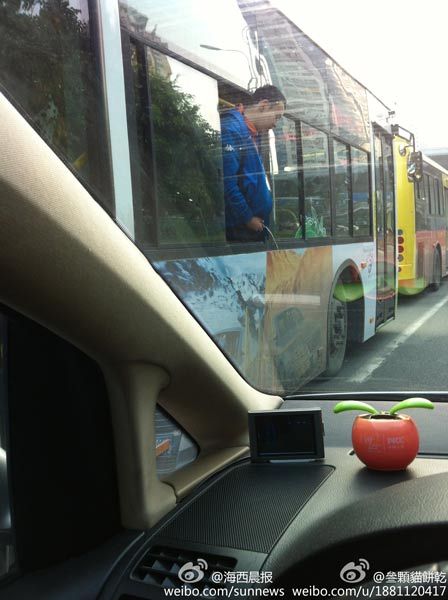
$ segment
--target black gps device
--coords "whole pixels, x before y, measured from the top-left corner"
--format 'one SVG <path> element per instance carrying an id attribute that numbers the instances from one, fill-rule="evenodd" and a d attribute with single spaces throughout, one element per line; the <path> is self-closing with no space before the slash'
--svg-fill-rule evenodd
<path id="1" fill-rule="evenodd" d="M 251 459 L 254 462 L 263 462 L 275 460 L 320 459 L 324 458 L 324 452 L 322 412 L 320 408 L 288 409 L 265 411 L 248 411 Z"/>

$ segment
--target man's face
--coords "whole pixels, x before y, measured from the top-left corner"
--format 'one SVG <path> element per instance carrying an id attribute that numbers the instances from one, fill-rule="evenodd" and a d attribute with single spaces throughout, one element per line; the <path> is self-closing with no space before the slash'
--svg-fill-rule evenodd
<path id="1" fill-rule="evenodd" d="M 258 103 L 256 121 L 255 125 L 260 132 L 269 130 L 275 127 L 279 119 L 283 116 L 285 109 L 284 103 L 282 101 L 276 102 L 270 102 L 267 100 L 263 100 Z"/>

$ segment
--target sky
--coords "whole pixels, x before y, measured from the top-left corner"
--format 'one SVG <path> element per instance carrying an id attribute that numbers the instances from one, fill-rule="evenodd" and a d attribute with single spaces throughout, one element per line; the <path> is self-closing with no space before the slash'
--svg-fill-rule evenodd
<path id="1" fill-rule="evenodd" d="M 419 149 L 448 148 L 448 7 L 448 0 L 270 0 L 351 74 L 396 112 L 396 122 L 415 133 Z"/>

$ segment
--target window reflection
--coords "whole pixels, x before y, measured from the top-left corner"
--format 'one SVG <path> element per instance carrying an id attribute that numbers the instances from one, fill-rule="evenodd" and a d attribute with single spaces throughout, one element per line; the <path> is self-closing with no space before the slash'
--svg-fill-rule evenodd
<path id="1" fill-rule="evenodd" d="M 327 73 L 325 65 L 325 54 L 311 43 L 294 24 L 285 19 L 281 12 L 275 9 L 260 10 L 254 3 L 252 8 L 247 7 L 246 18 L 256 23 L 257 32 L 263 44 L 263 50 L 272 80 L 284 93 L 288 102 L 288 110 L 296 118 L 312 122 L 318 126 L 326 129 L 330 129 L 330 107 L 327 96 L 326 85 L 323 75 Z"/>
<path id="2" fill-rule="evenodd" d="M 329 67 L 328 72 L 328 83 L 332 105 L 331 108 L 331 115 L 332 119 L 331 130 L 337 136 L 345 139 L 351 143 L 367 149 L 369 146 L 369 120 L 367 104 L 366 90 L 357 82 L 343 69 L 336 63 L 330 59 L 327 63 Z"/>
<path id="3" fill-rule="evenodd" d="M 190 59 L 195 63 L 246 89 L 257 72 L 255 47 L 249 34 L 249 29 L 240 11 L 237 0 L 216 1 L 208 3 L 198 0 L 192 0 L 187 3 L 183 0 L 120 0 L 120 11 L 122 24 L 128 30 L 135 33 L 151 42 L 174 51 Z M 219 22 L 219 27 L 214 26 Z"/>
<path id="4" fill-rule="evenodd" d="M 368 149 L 370 132 L 366 90 L 351 77 L 320 48 L 315 45 L 296 25 L 284 17 L 283 13 L 267 3 L 261 8 L 259 2 L 241 2 L 243 14 L 260 41 L 273 83 L 283 90 L 288 102 L 288 111 L 296 118 L 313 124 L 338 136 L 359 147 Z"/>
<path id="5" fill-rule="evenodd" d="M 330 194 L 329 160 L 328 149 L 328 138 L 326 134 L 303 123 L 301 127 L 302 136 L 303 179 L 304 185 L 306 230 L 305 238 L 321 238 L 331 235 Z"/>
<path id="6" fill-rule="evenodd" d="M 442 214 L 442 209 L 440 193 L 440 183 L 438 179 L 436 179 L 435 182 L 435 186 L 437 202 L 437 211 L 439 215 Z"/>
<path id="7" fill-rule="evenodd" d="M 425 208 L 424 187 L 423 181 L 415 183 L 414 193 L 416 212 L 416 230 L 421 230 L 425 228 L 426 212 Z"/>
<path id="8" fill-rule="evenodd" d="M 393 232 L 395 229 L 395 218 L 394 195 L 394 168 L 392 152 L 392 143 L 383 138 L 383 144 L 384 148 L 383 152 L 384 156 L 384 187 L 386 207 L 386 230 L 387 242 L 389 246 L 393 246 Z M 363 181 L 367 180 L 366 184 L 368 187 L 368 172 L 366 167 Z M 360 156 L 362 156 L 363 160 L 367 161 L 367 155 L 360 151 Z M 387 262 L 387 267 L 392 270 L 390 266 L 392 264 Z"/>
<path id="9" fill-rule="evenodd" d="M 151 48 L 146 48 L 146 56 L 149 79 L 152 126 L 154 141 L 155 175 L 158 218 L 158 234 L 160 243 L 212 242 L 224 239 L 224 207 L 222 183 L 222 162 L 217 84 L 215 80 L 186 65 Z"/>
<path id="10" fill-rule="evenodd" d="M 369 196 L 369 185 L 368 156 L 366 152 L 353 148 L 351 149 L 352 169 L 352 183 L 353 205 L 353 236 L 366 236 L 370 235 L 370 219 Z M 386 172 L 385 175 L 385 190 L 386 202 L 388 202 L 388 185 L 386 185 Z"/>
<path id="11" fill-rule="evenodd" d="M 155 416 L 154 420 L 156 439 L 156 460 L 157 472 L 159 476 L 166 475 L 175 471 L 194 461 L 198 454 L 198 448 L 191 438 L 178 426 L 176 422 L 161 409 L 157 406 L 155 412 Z"/>
<path id="12" fill-rule="evenodd" d="M 100 84 L 97 75 L 97 66 L 92 47 L 92 38 L 87 0 L 56 2 L 42 0 L 31 2 L 0 2 L 0 83 L 11 97 L 24 111 L 40 134 L 79 174 L 84 181 L 97 190 L 102 201 L 112 206 L 109 166 L 107 160 L 105 133 L 101 104 Z"/>
<path id="13" fill-rule="evenodd" d="M 297 147 L 298 138 L 295 121 L 284 117 L 276 130 L 276 150 L 278 170 L 274 177 L 274 201 L 275 227 L 276 235 L 281 238 L 301 237 L 299 211 L 299 195 L 300 184 L 298 168 Z"/>
<path id="14" fill-rule="evenodd" d="M 430 194 L 429 177 L 426 173 L 424 176 L 424 199 L 426 202 L 427 207 L 427 211 L 431 212 L 431 201 Z"/>
<path id="15" fill-rule="evenodd" d="M 349 155 L 348 146 L 335 140 L 333 144 L 334 157 L 335 179 L 335 208 L 336 216 L 335 235 L 338 237 L 345 237 L 350 235 L 350 222 L 349 218 L 350 208 L 350 182 Z"/>
<path id="16" fill-rule="evenodd" d="M 430 176 L 429 180 L 430 184 L 430 191 L 429 195 L 430 199 L 430 213 L 435 215 L 436 211 L 436 200 L 434 184 L 434 178 Z"/>

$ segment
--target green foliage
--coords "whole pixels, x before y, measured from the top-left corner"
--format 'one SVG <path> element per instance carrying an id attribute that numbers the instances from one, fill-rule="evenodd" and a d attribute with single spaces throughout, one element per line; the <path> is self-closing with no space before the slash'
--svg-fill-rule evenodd
<path id="1" fill-rule="evenodd" d="M 72 7 L 67 0 L 27 0 L 21 1 L 0 0 L 0 82 L 29 115 L 45 139 L 73 161 L 86 151 L 86 116 L 89 112 L 89 100 L 86 82 L 92 70 L 89 40 L 88 24 L 80 18 L 80 11 Z"/>
<path id="2" fill-rule="evenodd" d="M 216 238 L 217 230 L 223 235 L 223 214 L 222 165 L 220 136 L 200 114 L 200 108 L 195 102 L 193 97 L 180 90 L 176 82 L 156 74 L 151 74 L 150 80 L 153 124 L 155 137 L 155 156 L 157 168 L 159 211 L 162 228 L 162 239 L 173 238 L 182 241 L 199 241 Z"/>

